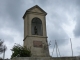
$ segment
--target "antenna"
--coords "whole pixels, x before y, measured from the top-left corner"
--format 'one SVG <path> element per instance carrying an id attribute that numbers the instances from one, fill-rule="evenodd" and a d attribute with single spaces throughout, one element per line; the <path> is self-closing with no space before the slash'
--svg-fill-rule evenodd
<path id="1" fill-rule="evenodd" d="M 58 50 L 60 58 L 61 57 L 60 53 L 57 42 L 56 43 L 57 48 Z"/>
<path id="2" fill-rule="evenodd" d="M 57 58 L 58 56 L 57 47 L 57 43 L 55 39 L 56 50 Z"/>
<path id="3" fill-rule="evenodd" d="M 50 40 L 48 46 L 52 45 L 51 44 L 51 41 Z"/>
<path id="4" fill-rule="evenodd" d="M 58 51 L 59 53 L 60 58 L 61 57 L 58 46 L 56 40 L 55 41 L 55 42 L 52 54 L 53 56 L 54 49 L 56 46 L 56 52 L 58 58 Z"/>
<path id="5" fill-rule="evenodd" d="M 73 53 L 72 42 L 70 37 L 71 49 L 72 53 L 72 57 L 73 57 Z"/>
<path id="6" fill-rule="evenodd" d="M 54 45 L 52 55 L 53 56 L 54 49 L 55 47 L 55 43 Z"/>

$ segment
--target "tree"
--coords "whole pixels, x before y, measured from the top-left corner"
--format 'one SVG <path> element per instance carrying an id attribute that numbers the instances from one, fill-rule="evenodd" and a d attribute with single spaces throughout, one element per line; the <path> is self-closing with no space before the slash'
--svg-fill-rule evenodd
<path id="1" fill-rule="evenodd" d="M 3 40 L 2 42 L 0 38 L 0 55 L 3 51 Z"/>
<path id="2" fill-rule="evenodd" d="M 13 53 L 12 54 L 11 58 L 16 57 L 30 57 L 31 56 L 31 52 L 29 48 L 28 50 L 27 48 L 22 46 L 19 44 L 15 44 L 12 49 L 11 49 Z"/>
<path id="3" fill-rule="evenodd" d="M 0 54 L 6 51 L 7 48 L 4 44 L 3 46 L 3 42 L 0 38 Z"/>
<path id="4" fill-rule="evenodd" d="M 3 54 L 3 60 L 5 56 L 5 52 L 7 49 L 6 45 L 4 45 L 2 40 L 0 38 L 0 54 L 4 53 Z M 0 57 L 0 59 L 1 59 L 1 58 Z"/>
<path id="5" fill-rule="evenodd" d="M 1 58 L 0 56 L 0 60 L 4 60 Z"/>

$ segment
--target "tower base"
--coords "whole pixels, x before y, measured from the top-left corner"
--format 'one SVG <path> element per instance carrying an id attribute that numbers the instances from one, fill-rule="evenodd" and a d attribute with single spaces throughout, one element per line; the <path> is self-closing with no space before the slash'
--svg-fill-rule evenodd
<path id="1" fill-rule="evenodd" d="M 74 57 L 15 57 L 12 59 L 10 60 L 80 60 L 80 57 L 78 56 Z"/>

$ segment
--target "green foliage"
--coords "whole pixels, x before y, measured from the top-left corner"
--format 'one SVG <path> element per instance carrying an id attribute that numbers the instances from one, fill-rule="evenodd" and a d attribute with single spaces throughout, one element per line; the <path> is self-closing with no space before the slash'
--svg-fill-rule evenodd
<path id="1" fill-rule="evenodd" d="M 31 55 L 31 51 L 25 47 L 20 46 L 22 45 L 17 44 L 13 46 L 12 50 L 13 52 L 11 58 L 16 57 L 30 57 Z"/>

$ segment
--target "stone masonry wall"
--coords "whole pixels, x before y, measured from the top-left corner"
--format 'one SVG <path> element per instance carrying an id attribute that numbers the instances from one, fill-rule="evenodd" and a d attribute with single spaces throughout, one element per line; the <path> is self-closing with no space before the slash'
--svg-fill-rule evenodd
<path id="1" fill-rule="evenodd" d="M 80 57 L 16 57 L 11 60 L 80 60 Z"/>

